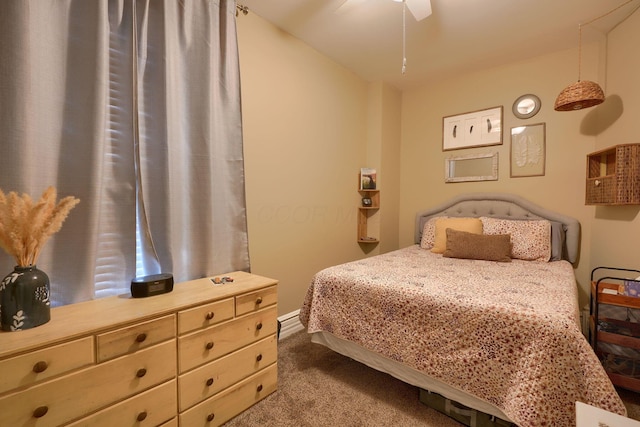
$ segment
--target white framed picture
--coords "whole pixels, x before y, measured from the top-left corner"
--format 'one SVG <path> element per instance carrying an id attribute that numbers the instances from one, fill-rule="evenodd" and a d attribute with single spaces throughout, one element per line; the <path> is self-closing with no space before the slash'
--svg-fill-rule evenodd
<path id="1" fill-rule="evenodd" d="M 511 131 L 510 164 L 510 177 L 521 177 L 544 176 L 545 172 L 546 148 L 545 136 L 546 132 L 546 127 L 545 123 L 538 123 L 536 124 L 513 127 Z"/>
<path id="2" fill-rule="evenodd" d="M 502 128 L 503 106 L 466 113 L 452 116 L 443 117 L 443 151 L 483 146 L 497 145 L 502 144 Z"/>

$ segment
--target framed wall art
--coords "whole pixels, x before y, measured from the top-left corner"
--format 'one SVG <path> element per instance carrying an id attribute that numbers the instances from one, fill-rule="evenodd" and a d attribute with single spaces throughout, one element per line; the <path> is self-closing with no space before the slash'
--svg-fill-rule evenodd
<path id="1" fill-rule="evenodd" d="M 520 177 L 545 176 L 545 155 L 546 148 L 545 137 L 546 127 L 545 123 L 539 123 L 537 124 L 514 127 L 511 129 L 510 166 L 510 177 Z"/>
<path id="2" fill-rule="evenodd" d="M 496 107 L 443 118 L 443 151 L 467 148 L 502 144 L 502 134 L 503 106 Z"/>

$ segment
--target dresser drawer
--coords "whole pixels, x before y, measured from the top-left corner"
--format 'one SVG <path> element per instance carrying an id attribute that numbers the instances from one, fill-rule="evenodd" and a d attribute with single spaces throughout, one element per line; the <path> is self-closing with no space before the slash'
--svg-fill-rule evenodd
<path id="1" fill-rule="evenodd" d="M 277 388 L 277 364 L 273 364 L 260 372 L 240 382 L 236 385 L 193 407 L 180 415 L 180 426 L 186 426 L 193 427 L 204 426 L 208 427 L 221 425 L 238 414 L 275 391 Z"/>
<path id="2" fill-rule="evenodd" d="M 176 413 L 176 381 L 172 380 L 101 411 L 83 419 L 68 425 L 67 427 L 111 427 L 115 426 L 122 427 L 130 426 L 134 427 L 157 426 L 164 422 L 172 419 Z"/>
<path id="3" fill-rule="evenodd" d="M 171 340 L 147 349 L 69 374 L 65 376 L 35 385 L 30 389 L 10 394 L 0 399 L 0 408 L 13 408 L 9 411 L 0 411 L 0 426 L 20 426 L 24 425 L 57 426 L 86 414 L 102 408 L 112 403 L 126 398 L 176 377 L 175 341 Z"/>
<path id="4" fill-rule="evenodd" d="M 223 321 L 228 320 L 234 317 L 234 302 L 233 298 L 223 300 L 214 302 L 191 309 L 178 312 L 178 333 L 182 334 L 207 327 Z"/>
<path id="5" fill-rule="evenodd" d="M 183 411 L 230 386 L 242 379 L 247 377 L 272 364 L 277 361 L 277 347 L 276 338 L 274 335 L 221 358 L 179 377 L 178 381 L 179 399 L 179 410 Z"/>
<path id="6" fill-rule="evenodd" d="M 275 334 L 277 330 L 277 307 L 272 307 L 195 333 L 178 338 L 178 346 L 179 372 L 184 373 L 188 371 L 261 339 Z"/>
<path id="7" fill-rule="evenodd" d="M 94 363 L 94 349 L 92 336 L 40 350 L 16 357 L 0 361 L 0 394 L 17 387 L 27 386 L 35 383 Z"/>
<path id="8" fill-rule="evenodd" d="M 277 300 L 277 287 L 274 286 L 262 289 L 241 295 L 236 297 L 236 315 L 238 316 L 259 310 L 268 306 L 276 304 Z"/>
<path id="9" fill-rule="evenodd" d="M 175 316 L 171 315 L 149 321 L 97 335 L 97 347 L 98 363 L 145 348 L 175 337 Z"/>

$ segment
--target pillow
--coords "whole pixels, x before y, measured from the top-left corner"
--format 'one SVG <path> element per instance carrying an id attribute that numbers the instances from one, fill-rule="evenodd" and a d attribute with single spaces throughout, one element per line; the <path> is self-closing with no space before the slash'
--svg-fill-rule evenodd
<path id="1" fill-rule="evenodd" d="M 471 259 L 505 262 L 511 262 L 511 237 L 507 234 L 496 234 L 492 235 L 471 233 L 448 228 L 446 231 L 446 248 L 443 254 L 444 257 Z"/>
<path id="2" fill-rule="evenodd" d="M 512 250 L 511 257 L 516 259 L 542 261 L 549 261 L 551 254 L 551 225 L 550 221 L 544 220 L 513 220 L 485 217 L 481 217 L 483 228 L 485 234 L 510 234 L 511 238 Z"/>
<path id="3" fill-rule="evenodd" d="M 556 261 L 564 259 L 563 255 L 565 245 L 566 235 L 564 228 L 564 226 L 561 222 L 551 221 L 551 261 Z"/>
<path id="4" fill-rule="evenodd" d="M 420 246 L 424 249 L 430 249 L 433 247 L 435 239 L 435 228 L 436 220 L 443 218 L 448 218 L 446 217 L 432 217 L 424 224 Z"/>
<path id="5" fill-rule="evenodd" d="M 446 233 L 446 228 L 451 228 L 456 230 L 479 234 L 483 234 L 483 224 L 479 218 L 438 218 L 435 222 L 435 234 L 434 245 L 430 251 L 434 253 L 443 253 L 446 248 L 446 242 L 447 238 Z"/>

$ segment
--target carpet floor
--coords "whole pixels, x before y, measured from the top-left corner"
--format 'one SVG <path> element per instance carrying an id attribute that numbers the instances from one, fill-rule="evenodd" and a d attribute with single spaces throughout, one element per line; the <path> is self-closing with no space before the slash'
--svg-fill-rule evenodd
<path id="1" fill-rule="evenodd" d="M 278 351 L 278 390 L 224 425 L 226 427 L 270 426 L 285 427 L 331 427 L 335 426 L 352 427 L 366 426 L 371 427 L 384 426 L 461 427 L 460 423 L 419 402 L 419 392 L 417 388 L 311 342 L 307 331 L 300 331 L 280 341 Z M 640 394 L 624 390 L 619 391 L 631 417 L 640 421 Z"/>

